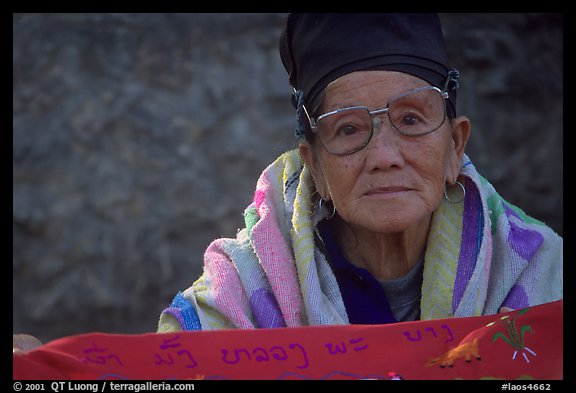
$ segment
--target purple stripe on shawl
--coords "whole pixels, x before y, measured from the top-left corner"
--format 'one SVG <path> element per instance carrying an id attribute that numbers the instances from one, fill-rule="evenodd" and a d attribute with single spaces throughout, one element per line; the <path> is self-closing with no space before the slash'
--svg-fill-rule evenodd
<path id="1" fill-rule="evenodd" d="M 175 307 L 169 307 L 163 310 L 164 313 L 170 315 L 175 318 L 178 322 L 182 330 L 189 330 L 185 328 L 186 324 L 183 317 L 182 317 L 180 309 L 179 309 Z"/>
<path id="2" fill-rule="evenodd" d="M 528 297 L 525 290 L 523 286 L 519 284 L 515 284 L 512 288 L 506 298 L 502 305 L 503 306 L 508 307 L 514 309 L 521 309 L 529 306 Z"/>
<path id="3" fill-rule="evenodd" d="M 508 235 L 508 242 L 513 250 L 514 249 L 524 260 L 530 261 L 539 249 L 544 241 L 543 235 L 536 231 L 529 229 L 525 229 L 519 226 L 511 220 L 509 218 L 510 227 Z M 505 211 L 508 218 L 513 216 L 519 219 L 521 218 L 511 209 L 507 206 L 505 206 Z"/>
<path id="4" fill-rule="evenodd" d="M 254 291 L 250 298 L 250 301 L 253 312 L 259 327 L 262 328 L 268 328 L 287 327 L 281 312 L 274 296 L 268 289 L 260 288 Z"/>
<path id="5" fill-rule="evenodd" d="M 454 287 L 452 306 L 454 312 L 462 298 L 466 287 L 471 277 L 475 267 L 482 238 L 483 220 L 482 208 L 479 191 L 474 183 L 471 179 L 466 178 L 464 183 L 466 191 L 464 206 L 462 236 L 461 246 Z"/>

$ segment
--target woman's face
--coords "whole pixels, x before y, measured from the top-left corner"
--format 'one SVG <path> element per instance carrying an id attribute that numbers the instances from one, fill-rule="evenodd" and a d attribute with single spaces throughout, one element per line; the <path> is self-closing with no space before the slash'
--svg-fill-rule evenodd
<path id="1" fill-rule="evenodd" d="M 355 153 L 343 156 L 331 155 L 317 142 L 314 147 L 303 143 L 300 148 L 301 154 L 311 170 L 318 191 L 325 200 L 331 200 L 341 218 L 353 226 L 359 226 L 372 231 L 384 233 L 400 232 L 428 217 L 439 205 L 443 197 L 446 183 L 454 184 L 459 173 L 461 160 L 470 130 L 469 120 L 461 116 L 451 122 L 447 119 L 440 128 L 429 134 L 418 136 L 405 136 L 394 129 L 385 114 L 381 116 L 380 131 L 376 127 L 372 138 L 366 147 Z M 425 81 L 404 73 L 385 71 L 361 71 L 348 74 L 334 81 L 326 88 L 323 106 L 323 112 L 351 106 L 366 106 L 371 110 L 385 108 L 390 99 L 402 93 L 428 85 Z"/>

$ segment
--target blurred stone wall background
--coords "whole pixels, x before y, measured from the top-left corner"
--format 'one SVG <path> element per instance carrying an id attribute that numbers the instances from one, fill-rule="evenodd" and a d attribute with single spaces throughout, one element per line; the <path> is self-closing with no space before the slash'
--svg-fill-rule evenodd
<path id="1" fill-rule="evenodd" d="M 155 331 L 158 314 L 179 290 L 186 288 L 200 275 L 203 250 L 216 237 L 232 237 L 243 224 L 242 213 L 251 200 L 256 181 L 261 171 L 283 151 L 295 146 L 289 84 L 278 55 L 277 44 L 285 14 L 13 14 L 13 331 L 32 333 L 44 341 L 66 335 L 95 331 L 134 333 Z M 463 76 L 458 111 L 469 116 L 475 127 L 467 152 L 483 175 L 492 181 L 502 195 L 562 234 L 563 216 L 563 65 L 563 17 L 555 14 L 441 14 L 450 54 Z"/>

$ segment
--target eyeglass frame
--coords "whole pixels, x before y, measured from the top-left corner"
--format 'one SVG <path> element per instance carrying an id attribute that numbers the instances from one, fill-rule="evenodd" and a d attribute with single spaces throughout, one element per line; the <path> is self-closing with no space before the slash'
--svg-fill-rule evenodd
<path id="1" fill-rule="evenodd" d="M 367 111 L 371 119 L 371 132 L 365 143 L 359 147 L 348 152 L 342 153 L 334 153 L 328 150 L 320 137 L 320 142 L 327 152 L 334 155 L 341 156 L 353 154 L 365 148 L 370 142 L 374 134 L 374 120 L 375 116 L 387 113 L 390 123 L 396 131 L 406 136 L 415 137 L 426 135 L 438 130 L 445 122 L 447 116 L 446 101 L 449 97 L 449 93 L 444 90 L 444 91 L 435 86 L 424 86 L 398 95 L 391 98 L 385 108 L 371 110 L 365 106 L 356 106 L 341 108 L 322 114 L 315 119 L 310 116 L 306 107 L 302 105 L 305 114 L 308 119 L 311 129 L 314 134 L 318 134 L 318 127 L 317 123 L 323 118 L 345 111 L 353 109 L 362 109 Z M 391 120 L 389 114 L 389 106 L 391 102 L 406 96 L 425 90 L 432 90 L 437 92 L 444 101 L 443 109 L 444 109 L 443 121 L 436 127 L 429 131 L 424 132 L 420 134 L 408 134 L 399 129 Z"/>

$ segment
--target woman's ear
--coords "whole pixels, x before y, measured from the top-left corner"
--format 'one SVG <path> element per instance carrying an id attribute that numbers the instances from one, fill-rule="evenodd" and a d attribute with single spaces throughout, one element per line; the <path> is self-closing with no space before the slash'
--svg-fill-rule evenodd
<path id="1" fill-rule="evenodd" d="M 325 200 L 330 200 L 330 195 L 324 179 L 323 173 L 320 166 L 318 158 L 316 154 L 314 146 L 307 142 L 301 142 L 299 145 L 299 151 L 302 158 L 305 164 L 309 169 L 313 179 L 317 191 L 321 198 Z"/>
<path id="2" fill-rule="evenodd" d="M 467 143 L 471 133 L 471 121 L 465 116 L 460 116 L 451 120 L 452 134 L 451 139 L 451 149 L 450 153 L 447 177 L 447 181 L 451 184 L 455 183 L 460 173 L 462 160 Z"/>

